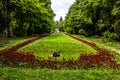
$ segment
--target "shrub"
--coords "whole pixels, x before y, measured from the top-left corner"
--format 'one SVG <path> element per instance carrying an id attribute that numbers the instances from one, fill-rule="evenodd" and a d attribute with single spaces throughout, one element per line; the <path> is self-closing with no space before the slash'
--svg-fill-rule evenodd
<path id="1" fill-rule="evenodd" d="M 25 30 L 20 27 L 16 27 L 13 31 L 13 32 L 15 36 L 20 37 L 25 36 Z"/>
<path id="2" fill-rule="evenodd" d="M 109 33 L 109 31 L 105 31 L 103 34 L 104 38 L 109 38 L 110 31 Z"/>
<path id="3" fill-rule="evenodd" d="M 81 35 L 85 35 L 86 37 L 87 34 L 85 30 L 83 29 L 79 29 L 78 34 Z"/>
<path id="4" fill-rule="evenodd" d="M 70 33 L 72 33 L 72 28 L 69 27 L 65 29 L 65 32 Z"/>
<path id="5" fill-rule="evenodd" d="M 103 35 L 107 42 L 108 41 L 115 41 L 119 40 L 119 35 L 116 33 L 115 32 L 111 33 L 108 31 L 107 31 L 103 33 Z"/>
<path id="6" fill-rule="evenodd" d="M 119 39 L 119 37 L 117 33 L 110 33 L 109 36 L 109 40 L 111 41 L 115 41 Z"/>
<path id="7" fill-rule="evenodd" d="M 120 35 L 120 20 L 117 20 L 114 25 L 114 29 L 116 33 Z"/>
<path id="8" fill-rule="evenodd" d="M 62 54 L 60 54 L 60 50 L 56 50 L 52 51 L 53 53 L 53 57 L 58 57 Z"/>

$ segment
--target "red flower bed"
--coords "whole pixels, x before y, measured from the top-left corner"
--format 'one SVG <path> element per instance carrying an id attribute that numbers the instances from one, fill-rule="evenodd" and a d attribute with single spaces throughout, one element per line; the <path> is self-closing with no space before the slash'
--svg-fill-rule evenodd
<path id="1" fill-rule="evenodd" d="M 21 43 L 17 44 L 13 46 L 11 46 L 13 47 L 8 50 L 12 50 L 15 51 L 24 46 L 37 40 L 45 37 L 50 35 L 52 33 L 50 33 L 48 34 L 34 38 L 27 40 Z M 0 51 L 3 51 L 7 49 L 3 49 L 1 50 Z"/>
<path id="2" fill-rule="evenodd" d="M 24 46 L 37 40 L 47 36 L 51 34 L 45 34 L 47 35 L 37 37 L 23 42 L 14 46 L 8 50 L 12 50 L 15 51 Z"/>
<path id="3" fill-rule="evenodd" d="M 44 60 L 40 62 L 40 67 L 43 68 L 59 69 L 85 69 L 94 68 L 92 69 L 97 68 L 109 68 L 116 69 L 120 69 L 120 64 L 117 63 L 113 55 L 111 54 L 103 54 L 93 55 L 89 54 L 85 55 L 87 54 L 83 54 L 77 59 L 79 60 L 72 60 L 74 59 L 70 60 L 67 60 L 63 59 L 62 61 L 54 60 Z"/>
<path id="4" fill-rule="evenodd" d="M 6 50 L 8 51 L 4 51 L 1 55 L 0 53 L 0 65 L 6 66 L 19 67 L 24 67 L 39 68 L 43 68 L 58 69 L 81 69 L 96 68 L 109 68 L 120 69 L 120 64 L 117 63 L 113 55 L 111 54 L 107 54 L 107 53 L 105 54 L 99 53 L 96 55 L 88 54 L 84 54 L 80 55 L 78 59 L 76 60 L 67 60 L 63 59 L 62 61 L 57 60 L 57 58 L 54 58 L 44 59 L 40 57 L 34 56 L 33 53 L 29 52 L 26 53 L 22 52 L 18 52 L 10 50 Z"/>
<path id="5" fill-rule="evenodd" d="M 26 66 L 31 67 L 36 67 L 38 62 L 38 59 L 32 54 L 34 53 L 28 52 L 26 53 L 22 52 L 18 52 L 10 50 L 6 50 L 1 54 L 0 55 L 0 64 L 3 65 L 11 66 L 16 67 L 28 67 Z"/>
<path id="6" fill-rule="evenodd" d="M 65 34 L 73 38 L 74 39 L 75 39 L 86 44 L 87 44 L 96 50 L 101 53 L 101 52 L 105 51 L 103 52 L 107 51 L 105 52 L 108 53 L 108 51 L 101 48 L 98 48 L 100 47 L 95 44 L 96 43 L 89 42 L 87 41 L 73 36 L 69 34 Z"/>
<path id="7" fill-rule="evenodd" d="M 34 56 L 33 53 L 29 52 L 25 53 L 23 52 L 19 52 L 13 51 L 19 49 L 21 47 L 38 39 L 40 38 L 38 38 L 32 39 L 24 42 L 13 47 L 12 49 L 6 50 L 1 53 L 0 54 L 0 65 L 10 66 L 17 67 L 25 67 L 38 68 L 42 68 L 59 69 L 80 69 L 97 68 L 109 68 L 120 69 L 120 64 L 118 64 L 114 57 L 114 55 L 110 54 L 108 51 L 98 47 L 96 44 L 82 40 L 72 36 L 73 38 L 85 43 L 91 46 L 98 51 L 96 55 L 90 54 L 81 54 L 78 58 L 77 60 L 72 60 L 74 59 L 68 60 L 63 59 L 62 61 L 57 60 L 57 58 L 52 58 L 44 59 L 40 57 Z"/>
<path id="8" fill-rule="evenodd" d="M 97 55 L 85 54 L 80 55 L 79 59 L 81 63 L 83 68 L 92 68 L 96 67 L 101 68 L 119 68 L 119 64 L 117 64 L 117 62 L 114 57 L 114 55 L 105 53 L 105 54 L 98 53 Z"/>

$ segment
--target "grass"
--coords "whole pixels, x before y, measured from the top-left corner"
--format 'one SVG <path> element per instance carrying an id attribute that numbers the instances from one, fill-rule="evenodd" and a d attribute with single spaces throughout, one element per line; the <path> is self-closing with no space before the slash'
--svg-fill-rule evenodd
<path id="1" fill-rule="evenodd" d="M 5 67 L 0 65 L 0 80 L 120 80 L 120 70 L 114 69 L 95 69 L 83 70 L 85 69 L 77 70 L 60 70 L 42 69 L 35 69 L 25 68 L 21 68 Z M 38 52 L 34 54 L 42 56 L 47 56 L 51 54 L 51 51 L 56 49 L 60 49 L 63 56 L 62 57 L 66 55 L 67 57 L 68 58 L 72 56 L 73 57 L 78 57 L 79 54 L 84 52 L 87 53 L 92 52 L 96 52 L 91 47 L 85 44 L 81 43 L 66 36 L 62 34 L 54 34 L 52 35 L 34 42 L 24 47 L 22 50 L 29 51 L 33 51 Z M 27 38 L 18 38 L 16 39 L 12 39 L 11 38 L 10 43 L 8 43 L 4 44 L 4 47 L 13 45 L 24 40 L 29 39 Z M 86 39 L 92 41 L 101 45 L 102 45 L 101 40 L 102 39 L 90 38 L 85 38 L 85 37 L 82 39 Z M 9 42 L 9 40 L 7 41 Z M 113 42 L 112 44 L 114 44 Z M 73 56 L 74 55 L 76 56 Z"/>
<path id="2" fill-rule="evenodd" d="M 6 49 L 10 48 L 14 45 L 22 42 L 29 39 L 34 38 L 32 37 L 17 37 L 15 38 L 5 38 L 1 39 L 0 37 L 0 49 L 6 48 Z"/>
<path id="3" fill-rule="evenodd" d="M 4 67 L 0 67 L 0 80 L 120 80 L 120 75 L 119 77 L 120 71 L 118 70 L 111 69 L 109 70 L 104 70 L 106 69 L 101 70 L 97 69 L 83 70 L 59 70 L 43 69 L 34 69 L 20 68 Z"/>
<path id="4" fill-rule="evenodd" d="M 120 54 L 116 53 L 116 52 L 111 50 L 111 48 L 115 49 L 120 50 L 120 42 L 110 41 L 108 41 L 104 43 L 102 42 L 102 38 L 88 37 L 87 37 L 80 35 L 74 35 L 74 36 L 85 40 L 90 41 L 95 43 L 102 48 L 106 49 L 111 52 L 111 53 L 115 55 L 115 57 L 120 64 Z"/>
<path id="5" fill-rule="evenodd" d="M 83 43 L 77 41 L 67 36 L 62 33 L 55 33 L 45 38 L 38 40 L 33 43 L 29 44 L 26 46 L 20 49 L 20 51 L 30 52 L 34 52 L 35 54 L 35 55 L 43 57 L 48 58 L 48 56 L 49 56 L 53 53 L 50 51 L 53 51 L 59 49 L 62 55 L 59 59 L 66 58 L 64 59 L 68 59 L 72 58 L 77 59 L 79 55 L 83 53 L 87 53 L 96 52 L 94 49 L 87 45 Z"/>
<path id="6" fill-rule="evenodd" d="M 91 37 L 87 37 L 80 35 L 73 35 L 75 36 L 89 41 L 93 42 L 97 44 L 101 47 L 106 48 L 106 47 L 117 48 L 119 51 L 120 49 L 120 42 L 110 41 L 105 41 L 107 42 L 103 43 L 103 38 L 99 38 Z"/>

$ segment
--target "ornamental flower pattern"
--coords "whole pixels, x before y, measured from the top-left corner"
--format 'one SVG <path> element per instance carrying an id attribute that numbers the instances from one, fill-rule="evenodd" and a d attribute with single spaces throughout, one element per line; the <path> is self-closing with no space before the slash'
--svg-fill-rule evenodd
<path id="1" fill-rule="evenodd" d="M 83 42 L 89 45 L 98 51 L 96 54 L 84 54 L 84 53 L 79 56 L 77 60 L 72 60 L 74 59 L 68 60 L 67 60 L 63 58 L 63 60 L 57 60 L 57 58 L 56 57 L 50 58 L 52 57 L 48 57 L 48 59 L 45 59 L 41 57 L 33 55 L 35 54 L 31 52 L 18 52 L 14 50 L 16 50 L 23 46 L 36 40 L 37 38 L 29 40 L 17 45 L 13 46 L 11 49 L 2 51 L 2 53 L 0 53 L 0 65 L 4 66 L 21 67 L 38 68 L 46 68 L 59 70 L 60 69 L 81 69 L 98 68 L 107 68 L 120 69 L 120 65 L 115 59 L 114 55 L 109 53 L 107 50 L 100 48 L 95 44 L 91 42 L 88 42 L 84 40 L 77 38 L 73 36 L 69 35 L 71 37 L 78 40 L 79 41 Z"/>
<path id="2" fill-rule="evenodd" d="M 22 52 L 18 52 L 10 50 L 8 50 L 4 51 L 1 55 L 0 53 L 0 65 L 6 66 L 19 67 L 23 67 L 38 68 L 43 68 L 58 69 L 82 69 L 97 68 L 107 68 L 120 69 L 120 64 L 118 64 L 114 57 L 114 55 L 106 53 L 107 54 L 103 53 L 97 53 L 96 55 L 88 54 L 81 54 L 78 58 L 77 60 L 72 60 L 74 59 L 68 60 L 64 59 L 60 61 L 61 60 L 57 60 L 57 58 L 51 58 L 45 59 L 41 57 L 35 56 L 34 56 L 32 52 L 28 52 L 26 53 Z"/>

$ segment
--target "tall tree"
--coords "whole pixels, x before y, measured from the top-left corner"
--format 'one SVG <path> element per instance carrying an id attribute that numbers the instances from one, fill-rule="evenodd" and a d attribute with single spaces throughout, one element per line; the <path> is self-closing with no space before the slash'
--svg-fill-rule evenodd
<path id="1" fill-rule="evenodd" d="M 16 36 L 22 36 L 34 34 L 39 34 L 47 32 L 50 32 L 51 27 L 52 27 L 54 22 L 53 20 L 54 14 L 51 8 L 51 4 L 50 0 L 1 0 L 0 3 L 0 14 L 3 16 L 0 16 L 0 27 L 3 27 L 0 30 L 0 32 L 4 32 L 2 31 L 7 30 L 8 36 L 9 38 L 10 36 L 10 32 L 14 31 L 13 32 L 13 34 Z"/>
<path id="2" fill-rule="evenodd" d="M 111 0 L 76 0 L 74 4 L 70 7 L 68 14 L 65 19 L 64 24 L 64 29 L 72 33 L 78 34 L 80 28 L 81 31 L 81 29 L 85 30 L 87 34 L 85 34 L 89 36 L 97 34 L 100 35 L 106 31 L 114 32 L 112 26 L 116 21 L 115 21 L 119 16 L 119 9 L 120 5 L 119 4 L 119 0 L 113 0 L 115 1 Z M 70 30 L 72 31 L 69 31 Z"/>
<path id="3" fill-rule="evenodd" d="M 10 36 L 10 26 L 9 25 L 11 21 L 11 15 L 10 15 L 12 11 L 11 7 L 12 9 L 10 2 L 10 0 L 1 0 L 0 2 L 1 6 L 0 4 L 1 9 L 0 7 L 0 14 L 3 16 L 0 17 L 1 19 L 1 23 L 0 23 L 2 28 L 1 31 L 1 32 L 5 29 L 7 28 L 7 33 L 9 38 Z M 3 19 L 3 23 L 2 21 Z"/>

